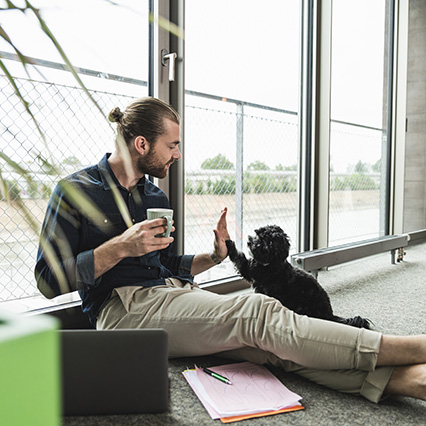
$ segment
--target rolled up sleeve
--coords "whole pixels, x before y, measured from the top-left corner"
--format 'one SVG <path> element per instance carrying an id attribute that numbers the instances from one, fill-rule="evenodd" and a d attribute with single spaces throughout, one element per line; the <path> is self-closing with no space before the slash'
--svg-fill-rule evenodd
<path id="1" fill-rule="evenodd" d="M 182 255 L 180 260 L 180 264 L 178 270 L 178 274 L 176 274 L 180 276 L 183 275 L 190 275 L 191 273 L 191 269 L 194 257 L 194 255 Z"/>
<path id="2" fill-rule="evenodd" d="M 102 277 L 95 279 L 94 266 L 94 256 L 93 254 L 94 250 L 92 249 L 78 254 L 76 258 L 76 270 L 77 268 L 76 281 L 77 289 L 89 289 L 95 287 L 99 285 L 102 279 Z"/>

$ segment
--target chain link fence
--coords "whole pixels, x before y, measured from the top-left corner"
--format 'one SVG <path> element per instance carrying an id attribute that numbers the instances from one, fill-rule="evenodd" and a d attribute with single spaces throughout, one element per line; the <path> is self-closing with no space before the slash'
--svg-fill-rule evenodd
<path id="1" fill-rule="evenodd" d="M 185 170 L 185 253 L 198 253 L 212 250 L 213 230 L 223 206 L 229 207 L 228 224 L 231 235 L 241 249 L 245 249 L 247 238 L 256 228 L 269 224 L 278 224 L 289 234 L 294 249 L 297 234 L 298 176 L 298 116 L 294 112 L 186 91 L 184 156 Z M 0 158 L 0 174 L 10 189 L 10 200 L 3 189 L 0 202 L 0 301 L 19 299 L 38 294 L 33 274 L 39 237 L 28 224 L 28 218 L 32 217 L 39 228 L 44 217 L 47 201 L 59 178 L 99 161 L 105 153 L 114 149 L 115 130 L 105 118 L 111 109 L 116 106 L 123 108 L 134 98 L 147 95 L 146 82 L 135 80 L 127 83 L 124 77 L 116 76 L 112 82 L 101 73 L 87 70 L 98 88 L 101 82 L 105 90 L 88 90 L 102 110 L 102 115 L 81 88 L 70 85 L 18 78 L 14 79 L 24 98 L 28 101 L 45 138 L 45 144 L 33 121 L 14 93 L 5 76 L 0 75 L 0 125 L 1 143 L 0 150 L 28 172 L 24 175 L 15 172 L 4 160 Z M 348 191 L 356 191 L 363 200 L 356 214 L 363 219 L 355 228 L 354 235 L 364 235 L 366 219 L 358 211 L 378 216 L 379 208 L 377 200 L 380 183 L 380 173 L 368 167 L 356 170 L 357 151 L 350 155 L 355 168 L 351 170 L 348 163 L 344 172 L 331 170 L 331 219 L 338 235 L 343 235 L 349 221 L 346 216 L 357 210 Z M 365 137 L 369 145 L 380 143 L 378 129 L 365 135 L 353 127 L 334 129 L 335 146 L 354 147 L 360 136 Z M 198 283 L 234 274 L 232 265 L 225 263 L 198 277 Z M 56 172 L 44 167 L 44 160 L 55 166 Z M 361 207 L 367 198 L 368 207 Z"/>
<path id="2" fill-rule="evenodd" d="M 387 186 L 383 181 L 386 175 L 386 165 L 382 158 L 387 136 L 384 130 L 375 128 L 359 126 L 349 123 L 331 122 L 330 151 L 331 164 L 330 168 L 329 231 L 329 246 L 330 246 L 373 238 L 384 235 L 384 190 Z"/>
<path id="3" fill-rule="evenodd" d="M 206 102 L 208 106 L 203 108 L 199 106 L 201 94 L 186 95 L 185 116 L 185 150 L 184 154 L 186 178 L 185 185 L 186 195 L 185 210 L 185 251 L 190 252 L 204 252 L 212 249 L 213 231 L 221 210 L 228 206 L 228 228 L 238 247 L 246 252 L 247 235 L 253 235 L 255 229 L 268 224 L 276 224 L 282 227 L 290 236 L 294 243 L 296 239 L 297 193 L 297 169 L 298 129 L 296 113 L 242 102 L 237 100 L 210 97 Z M 228 261 L 197 277 L 198 283 L 235 274 L 233 267 Z"/>
<path id="4" fill-rule="evenodd" d="M 29 103 L 31 110 L 40 126 L 42 136 L 5 76 L 0 75 L 0 144 L 0 152 L 5 154 L 26 172 L 18 173 L 3 157 L 0 161 L 1 180 L 7 184 L 9 191 L 2 188 L 0 199 L 0 301 L 19 299 L 38 294 L 33 273 L 38 245 L 38 236 L 28 222 L 33 221 L 36 228 L 40 229 L 45 213 L 47 202 L 56 184 L 60 178 L 84 167 L 98 162 L 105 153 L 113 149 L 115 131 L 105 118 L 111 109 L 116 106 L 124 108 L 131 100 L 131 96 L 92 90 L 88 90 L 103 112 L 99 111 L 81 88 L 55 83 L 18 78 L 14 80 L 24 99 Z M 53 168 L 46 168 L 46 159 Z"/>

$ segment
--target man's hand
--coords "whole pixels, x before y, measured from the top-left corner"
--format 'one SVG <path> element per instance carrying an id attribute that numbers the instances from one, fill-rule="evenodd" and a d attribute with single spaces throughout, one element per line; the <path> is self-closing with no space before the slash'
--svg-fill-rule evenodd
<path id="1" fill-rule="evenodd" d="M 214 245 L 214 256 L 220 261 L 224 260 L 227 256 L 227 247 L 225 241 L 230 238 L 227 228 L 226 216 L 227 214 L 227 208 L 225 207 L 222 211 L 216 228 L 214 231 L 215 236 Z M 196 275 L 201 273 L 211 268 L 216 264 L 210 255 L 210 253 L 205 253 L 196 255 L 195 255 L 192 263 L 191 270 L 191 275 Z"/>
<path id="2" fill-rule="evenodd" d="M 95 279 L 99 277 L 125 258 L 130 257 L 139 257 L 154 251 L 165 249 L 174 241 L 174 237 L 161 237 L 157 238 L 156 235 L 163 233 L 167 230 L 167 222 L 162 218 L 158 218 L 137 223 L 118 236 L 111 239 L 95 249 L 93 254 L 94 258 Z M 172 227 L 172 233 L 176 228 Z"/>
<path id="3" fill-rule="evenodd" d="M 215 235 L 214 248 L 214 254 L 220 261 L 224 260 L 227 256 L 228 252 L 227 247 L 225 241 L 231 239 L 227 229 L 227 223 L 226 219 L 227 213 L 227 206 L 222 211 L 215 230 L 213 231 Z"/>
<path id="4" fill-rule="evenodd" d="M 162 218 L 158 218 L 137 223 L 125 231 L 124 233 L 117 237 L 117 242 L 122 251 L 123 258 L 130 257 L 139 257 L 154 251 L 163 249 L 165 248 L 174 241 L 173 237 L 155 237 L 158 235 L 164 233 L 167 229 L 167 221 Z M 172 226 L 172 232 L 176 229 Z"/>

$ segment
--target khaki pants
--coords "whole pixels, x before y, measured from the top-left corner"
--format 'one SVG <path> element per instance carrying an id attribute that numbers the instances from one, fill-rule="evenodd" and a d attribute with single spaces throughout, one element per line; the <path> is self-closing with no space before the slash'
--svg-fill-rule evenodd
<path id="1" fill-rule="evenodd" d="M 379 401 L 392 373 L 392 367 L 375 367 L 381 339 L 380 333 L 298 315 L 284 307 L 275 299 L 256 293 L 237 295 L 220 295 L 200 289 L 196 285 L 184 284 L 175 279 L 169 279 L 165 286 L 145 287 L 125 287 L 117 288 L 97 319 L 97 329 L 144 328 L 162 328 L 168 331 L 170 357 L 196 356 L 214 354 L 237 360 L 245 360 L 260 364 L 269 364 L 281 367 L 286 371 L 293 372 L 318 383 L 343 392 L 359 394 L 374 402 Z"/>

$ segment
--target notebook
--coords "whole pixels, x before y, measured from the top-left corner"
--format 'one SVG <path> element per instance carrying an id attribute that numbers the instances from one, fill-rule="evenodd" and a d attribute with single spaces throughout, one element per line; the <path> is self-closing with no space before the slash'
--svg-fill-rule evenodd
<path id="1" fill-rule="evenodd" d="M 131 330 L 123 329 L 119 330 L 61 330 L 62 364 L 63 412 L 66 415 L 93 415 L 155 413 L 168 411 L 168 368 L 167 331 L 160 329 L 145 329 Z"/>

